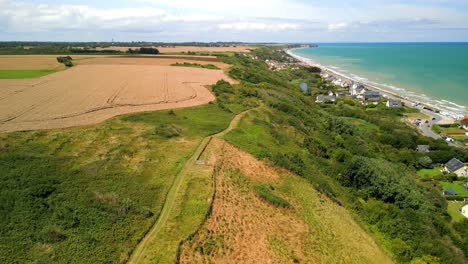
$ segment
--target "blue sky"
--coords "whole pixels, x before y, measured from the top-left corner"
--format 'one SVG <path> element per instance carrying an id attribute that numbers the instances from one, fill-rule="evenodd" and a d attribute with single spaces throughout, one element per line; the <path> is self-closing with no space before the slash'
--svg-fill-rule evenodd
<path id="1" fill-rule="evenodd" d="M 410 1 L 396 0 L 327 1 L 285 0 L 148 0 L 84 1 L 70 0 L 66 1 L 50 0 L 0 0 L 0 40 L 75 41 L 147 41 L 179 42 L 184 41 L 234 41 L 257 42 L 375 42 L 450 41 L 468 41 L 468 0 L 414 0 Z"/>

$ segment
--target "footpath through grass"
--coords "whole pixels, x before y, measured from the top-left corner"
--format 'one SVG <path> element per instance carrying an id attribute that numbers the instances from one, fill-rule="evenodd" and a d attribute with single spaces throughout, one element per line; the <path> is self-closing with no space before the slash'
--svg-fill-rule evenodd
<path id="1" fill-rule="evenodd" d="M 36 78 L 40 77 L 57 72 L 59 70 L 55 69 L 39 69 L 37 70 L 0 70 L 0 79 L 19 79 Z"/>
<path id="2" fill-rule="evenodd" d="M 213 185 L 213 174 L 215 169 L 216 157 L 222 156 L 220 146 L 212 141 L 212 137 L 219 137 L 236 127 L 243 114 L 238 114 L 230 123 L 226 129 L 214 136 L 206 137 L 198 146 L 186 163 L 181 171 L 177 175 L 169 191 L 164 205 L 159 218 L 155 224 L 141 242 L 135 249 L 128 263 L 171 263 L 175 260 L 179 243 L 191 235 L 202 222 L 209 209 L 211 203 L 214 190 Z M 204 164 L 197 164 L 196 162 L 198 157 L 205 157 Z"/>
<path id="3" fill-rule="evenodd" d="M 111 120 L 99 125 L 86 128 L 32 132 L 19 132 L 0 135 L 0 263 L 26 263 L 30 262 L 47 263 L 111 263 L 126 262 L 131 252 L 158 217 L 169 189 L 177 175 L 202 139 L 208 135 L 216 133 L 227 127 L 232 115 L 213 104 L 200 107 L 129 115 Z M 193 190 L 202 187 L 196 185 Z"/>

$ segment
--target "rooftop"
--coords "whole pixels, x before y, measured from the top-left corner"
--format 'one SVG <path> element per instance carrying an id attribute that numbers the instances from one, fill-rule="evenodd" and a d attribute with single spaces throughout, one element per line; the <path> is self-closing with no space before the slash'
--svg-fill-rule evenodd
<path id="1" fill-rule="evenodd" d="M 455 158 L 452 158 L 450 161 L 445 164 L 445 167 L 451 172 L 457 171 L 465 166 L 464 163 L 459 160 Z"/>

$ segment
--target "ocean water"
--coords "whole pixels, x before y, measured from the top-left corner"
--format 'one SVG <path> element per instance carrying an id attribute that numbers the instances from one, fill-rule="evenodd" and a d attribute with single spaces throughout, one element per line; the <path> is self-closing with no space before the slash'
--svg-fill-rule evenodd
<path id="1" fill-rule="evenodd" d="M 468 43 L 375 43 L 341 44 L 321 44 L 316 48 L 307 48 L 292 50 L 293 54 L 305 58 L 314 63 L 336 71 L 342 74 L 361 81 L 415 100 L 433 105 L 449 112 L 468 115 Z"/>

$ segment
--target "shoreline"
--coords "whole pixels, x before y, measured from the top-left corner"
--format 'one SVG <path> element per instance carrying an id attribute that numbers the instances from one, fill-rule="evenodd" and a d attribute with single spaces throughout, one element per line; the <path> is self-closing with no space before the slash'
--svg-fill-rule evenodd
<path id="1" fill-rule="evenodd" d="M 325 66 L 312 61 L 311 59 L 300 56 L 293 53 L 292 51 L 301 48 L 286 49 L 286 53 L 296 59 L 308 65 L 321 68 L 324 73 L 330 74 L 347 81 L 359 83 L 364 84 L 367 88 L 371 90 L 375 90 L 381 92 L 386 98 L 397 99 L 401 100 L 406 104 L 404 105 L 422 110 L 424 110 L 419 108 L 412 106 L 412 104 L 417 103 L 423 106 L 440 112 L 439 115 L 448 119 L 452 119 L 453 122 L 462 118 L 466 113 L 451 110 L 426 102 L 411 98 L 395 91 L 389 91 L 389 90 L 375 85 L 366 81 L 363 81 L 344 74 Z M 430 111 L 435 114 L 435 111 Z M 446 101 L 450 103 L 452 102 Z"/>

